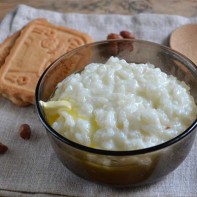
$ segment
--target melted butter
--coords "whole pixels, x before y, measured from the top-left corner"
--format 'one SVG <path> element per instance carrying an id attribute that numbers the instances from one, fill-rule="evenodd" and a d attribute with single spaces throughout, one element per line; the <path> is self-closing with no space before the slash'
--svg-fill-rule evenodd
<path id="1" fill-rule="evenodd" d="M 100 128 L 97 123 L 94 116 L 93 116 L 89 119 L 91 126 L 91 136 L 92 134 L 91 138 L 93 139 L 94 133 Z M 92 139 L 91 142 L 89 146 L 92 148 L 96 148 L 96 146 L 93 141 Z"/>
<path id="2" fill-rule="evenodd" d="M 47 119 L 47 120 L 51 126 L 59 117 L 59 115 L 58 114 L 54 115 L 46 115 L 46 112 L 45 115 Z"/>
<path id="3" fill-rule="evenodd" d="M 52 126 L 55 121 L 61 116 L 62 112 L 66 112 L 70 115 L 71 115 L 73 119 L 75 122 L 79 119 L 82 119 L 88 121 L 90 124 L 90 131 L 92 135 L 93 136 L 95 132 L 99 129 L 99 127 L 96 121 L 94 116 L 89 117 L 82 115 L 78 112 L 79 110 L 77 106 L 72 101 L 68 100 L 63 100 L 59 101 L 48 101 L 46 102 L 40 101 L 40 103 L 42 107 L 47 120 L 50 125 Z M 91 141 L 90 147 L 95 147 L 94 143 Z"/>
<path id="4" fill-rule="evenodd" d="M 70 111 L 71 109 L 71 103 L 65 100 L 60 100 L 62 101 L 51 101 L 43 102 L 45 101 L 40 101 L 40 103 L 42 107 L 47 120 L 51 126 L 54 122 L 55 122 L 60 115 L 60 111 Z"/>

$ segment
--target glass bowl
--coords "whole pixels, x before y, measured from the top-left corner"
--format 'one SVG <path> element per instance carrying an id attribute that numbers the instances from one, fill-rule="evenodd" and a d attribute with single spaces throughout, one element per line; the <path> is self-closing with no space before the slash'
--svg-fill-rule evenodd
<path id="1" fill-rule="evenodd" d="M 187 156 L 191 148 L 195 138 L 197 127 L 197 120 L 185 131 L 176 137 L 164 143 L 148 148 L 130 151 L 111 151 L 95 149 L 78 144 L 62 136 L 49 125 L 46 119 L 41 106 L 39 103 L 40 100 L 47 101 L 56 89 L 57 84 L 72 73 L 80 72 L 88 64 L 93 62 L 98 63 L 105 63 L 111 55 L 116 56 L 129 62 L 140 63 L 150 63 L 160 68 L 163 72 L 176 77 L 190 86 L 192 95 L 197 102 L 197 67 L 188 59 L 179 53 L 167 47 L 147 41 L 133 40 L 128 40 L 112 40 L 97 42 L 85 45 L 65 54 L 58 59 L 47 68 L 39 80 L 36 90 L 36 106 L 38 115 L 47 132 L 51 144 L 58 157 L 66 167 L 79 176 L 91 181 L 103 184 L 118 186 L 137 186 L 152 183 L 159 180 L 177 168 Z"/>

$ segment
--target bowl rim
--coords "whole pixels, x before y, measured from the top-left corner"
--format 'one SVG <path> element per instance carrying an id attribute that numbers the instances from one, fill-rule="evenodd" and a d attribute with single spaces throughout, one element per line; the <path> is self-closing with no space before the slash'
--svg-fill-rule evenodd
<path id="1" fill-rule="evenodd" d="M 163 149 L 180 141 L 187 136 L 193 131 L 194 131 L 197 126 L 197 117 L 194 121 L 187 129 L 177 136 L 163 143 L 153 146 L 141 149 L 133 150 L 121 150 L 119 151 L 99 149 L 93 148 L 80 144 L 68 139 L 60 134 L 51 127 L 45 119 L 42 112 L 42 107 L 40 106 L 39 99 L 40 86 L 42 82 L 43 79 L 47 73 L 49 69 L 64 57 L 65 55 L 74 54 L 83 48 L 85 48 L 89 46 L 94 46 L 106 43 L 113 42 L 137 42 L 149 44 L 157 46 L 169 51 L 179 56 L 194 66 L 194 69 L 196 69 L 196 65 L 188 58 L 182 54 L 174 50 L 169 47 L 151 41 L 141 40 L 133 39 L 135 40 L 127 39 L 114 39 L 112 40 L 103 40 L 90 43 L 83 45 L 68 52 L 64 54 L 58 58 L 47 67 L 39 79 L 35 90 L 35 105 L 38 116 L 41 122 L 47 131 L 48 132 L 57 139 L 62 142 L 79 150 L 100 155 L 115 156 L 126 156 L 139 155 L 143 154 L 150 153 Z"/>

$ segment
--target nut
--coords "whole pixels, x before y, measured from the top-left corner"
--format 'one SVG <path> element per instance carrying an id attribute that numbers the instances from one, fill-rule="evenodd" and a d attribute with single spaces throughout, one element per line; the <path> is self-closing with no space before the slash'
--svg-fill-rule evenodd
<path id="1" fill-rule="evenodd" d="M 5 145 L 1 143 L 0 144 L 0 154 L 4 154 L 8 149 L 9 148 Z"/>
<path id="2" fill-rule="evenodd" d="M 30 138 L 31 134 L 31 129 L 29 125 L 27 124 L 22 124 L 19 129 L 19 133 L 21 138 L 25 139 L 25 140 Z"/>
<path id="3" fill-rule="evenodd" d="M 110 43 L 110 45 L 108 47 L 108 53 L 110 56 L 114 56 L 118 55 L 119 49 L 117 43 L 113 42 L 114 43 Z"/>
<path id="4" fill-rule="evenodd" d="M 127 31 L 121 31 L 120 34 L 123 38 L 128 39 L 135 39 L 135 37 L 131 32 Z"/>
<path id="5" fill-rule="evenodd" d="M 119 55 L 118 54 L 118 53 L 125 50 L 125 49 L 129 51 L 132 51 L 133 49 L 133 45 L 130 43 L 116 43 L 115 41 L 109 45 L 108 49 L 108 53 L 113 56 Z M 127 31 L 121 31 L 120 34 L 112 33 L 108 34 L 107 39 L 107 40 L 120 39 L 133 39 L 135 38 L 133 34 L 131 32 Z"/>
<path id="6" fill-rule="evenodd" d="M 133 44 L 130 42 L 122 42 L 124 43 L 119 43 L 118 46 L 119 52 L 128 51 L 130 52 L 133 51 Z"/>
<path id="7" fill-rule="evenodd" d="M 108 40 L 111 39 L 122 39 L 122 36 L 118 35 L 120 34 L 110 33 L 112 34 L 108 34 L 107 38 Z"/>

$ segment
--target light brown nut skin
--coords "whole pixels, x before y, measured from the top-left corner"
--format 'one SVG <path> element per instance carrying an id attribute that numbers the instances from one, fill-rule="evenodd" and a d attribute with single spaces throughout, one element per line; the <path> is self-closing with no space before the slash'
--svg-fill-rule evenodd
<path id="1" fill-rule="evenodd" d="M 118 55 L 119 51 L 119 49 L 117 43 L 111 43 L 108 47 L 108 51 L 109 55 L 114 56 Z"/>
<path id="2" fill-rule="evenodd" d="M 125 50 L 126 49 L 130 51 L 134 50 L 133 49 L 133 48 L 132 44 L 128 43 L 125 43 L 121 44 L 120 42 L 117 46 L 117 43 L 111 43 L 111 45 L 109 45 L 108 49 L 108 53 L 113 56 L 119 55 L 118 54 L 118 53 Z M 120 34 L 112 33 L 111 33 L 107 35 L 107 40 L 122 39 L 135 39 L 134 35 L 131 32 L 127 31 L 121 31 Z"/>
<path id="3" fill-rule="evenodd" d="M 123 38 L 128 39 L 135 39 L 135 37 L 131 32 L 127 31 L 121 31 L 120 34 Z"/>
<path id="4" fill-rule="evenodd" d="M 22 124 L 19 129 L 19 133 L 21 138 L 26 139 L 24 140 L 30 139 L 31 135 L 31 129 L 29 125 L 27 124 Z"/>
<path id="5" fill-rule="evenodd" d="M 4 154 L 8 149 L 8 147 L 0 142 L 0 154 Z"/>
<path id="6" fill-rule="evenodd" d="M 108 34 L 107 38 L 108 40 L 113 39 L 122 39 L 122 36 L 118 35 L 120 34 L 111 33 L 109 34 Z"/>

